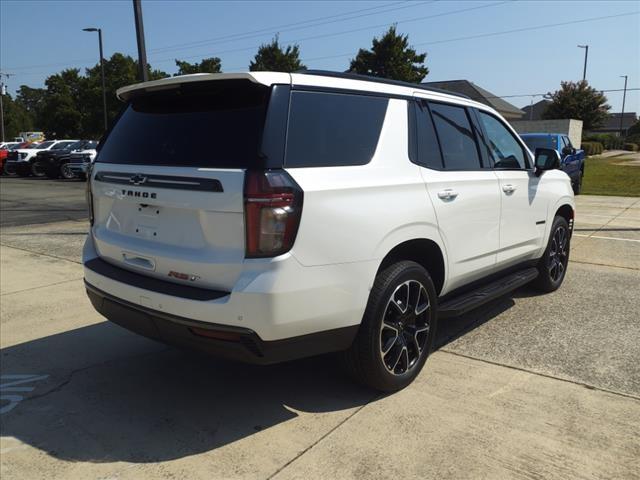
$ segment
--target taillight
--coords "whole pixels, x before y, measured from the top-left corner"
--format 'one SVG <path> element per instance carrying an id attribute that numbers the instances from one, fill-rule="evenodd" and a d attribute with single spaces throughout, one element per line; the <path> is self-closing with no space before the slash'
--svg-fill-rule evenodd
<path id="1" fill-rule="evenodd" d="M 270 257 L 282 254 L 290 250 L 295 240 L 301 216 L 303 195 L 302 190 L 286 172 L 281 170 L 254 171 L 250 170 L 246 173 L 244 193 L 246 241 L 246 257 Z"/>

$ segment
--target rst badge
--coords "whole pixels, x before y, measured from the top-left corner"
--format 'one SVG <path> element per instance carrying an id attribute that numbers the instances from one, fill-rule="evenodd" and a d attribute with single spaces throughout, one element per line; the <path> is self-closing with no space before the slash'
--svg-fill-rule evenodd
<path id="1" fill-rule="evenodd" d="M 168 276 L 171 277 L 182 280 L 188 281 L 192 281 L 192 282 L 197 280 L 201 277 L 194 275 L 193 275 L 186 273 L 173 271 L 169 271 Z"/>

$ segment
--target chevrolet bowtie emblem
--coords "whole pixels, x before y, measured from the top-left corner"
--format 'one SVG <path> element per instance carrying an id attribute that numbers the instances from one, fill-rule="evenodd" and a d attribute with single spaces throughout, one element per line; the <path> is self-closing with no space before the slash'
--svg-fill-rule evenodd
<path id="1" fill-rule="evenodd" d="M 134 185 L 139 185 L 143 184 L 147 181 L 147 177 L 140 174 L 137 174 L 131 177 L 130 176 L 129 182 Z"/>

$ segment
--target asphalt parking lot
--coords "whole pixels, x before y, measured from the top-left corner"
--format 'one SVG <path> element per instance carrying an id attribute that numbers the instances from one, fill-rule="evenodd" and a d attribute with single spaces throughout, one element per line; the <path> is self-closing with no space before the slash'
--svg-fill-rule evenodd
<path id="1" fill-rule="evenodd" d="M 0 388 L 0 475 L 4 478 L 124 479 L 157 478 L 308 478 L 456 478 L 640 478 L 640 198 L 580 196 L 568 275 L 560 291 L 543 296 L 526 287 L 481 309 L 440 326 L 438 348 L 415 383 L 398 394 L 383 396 L 359 387 L 343 375 L 333 357 L 320 357 L 268 367 L 253 367 L 192 355 L 146 340 L 104 321 L 91 307 L 83 289 L 80 250 L 87 230 L 83 183 L 6 178 L 0 179 L 0 367 L 2 378 Z"/>

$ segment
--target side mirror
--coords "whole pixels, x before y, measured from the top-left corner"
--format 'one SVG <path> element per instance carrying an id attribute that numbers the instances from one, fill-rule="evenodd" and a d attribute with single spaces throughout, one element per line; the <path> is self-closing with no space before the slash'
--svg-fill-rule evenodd
<path id="1" fill-rule="evenodd" d="M 555 169 L 559 169 L 561 159 L 559 153 L 555 149 L 541 148 L 536 148 L 535 153 L 535 167 L 536 175 L 540 175 L 543 171 Z"/>
<path id="2" fill-rule="evenodd" d="M 567 146 L 563 148 L 562 153 L 562 154 L 566 156 L 575 154 L 575 149 L 574 149 L 571 147 Z"/>

